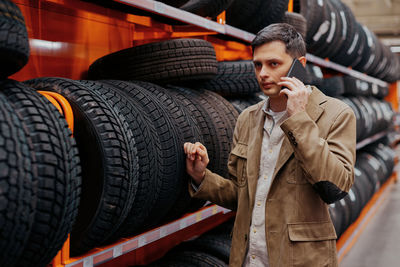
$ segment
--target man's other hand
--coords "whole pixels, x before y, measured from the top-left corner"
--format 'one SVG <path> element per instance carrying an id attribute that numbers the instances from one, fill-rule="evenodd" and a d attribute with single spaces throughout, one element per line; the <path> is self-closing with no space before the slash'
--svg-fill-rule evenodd
<path id="1" fill-rule="evenodd" d="M 197 186 L 200 185 L 203 180 L 205 175 L 205 171 L 209 161 L 207 150 L 205 146 L 199 142 L 194 143 L 186 142 L 184 145 L 184 151 L 186 155 L 186 172 L 190 175 Z"/>

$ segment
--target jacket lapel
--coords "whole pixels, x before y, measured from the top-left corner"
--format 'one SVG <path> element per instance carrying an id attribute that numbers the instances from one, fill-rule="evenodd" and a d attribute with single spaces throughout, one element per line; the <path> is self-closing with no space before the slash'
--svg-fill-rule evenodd
<path id="1" fill-rule="evenodd" d="M 326 96 L 315 87 L 311 87 L 313 89 L 306 107 L 306 111 L 309 116 L 312 120 L 316 122 L 321 115 L 324 109 L 319 105 L 326 102 Z M 280 152 L 274 171 L 273 175 L 272 180 L 274 180 L 278 172 L 289 159 L 294 151 L 292 146 L 289 140 L 285 135 Z"/>

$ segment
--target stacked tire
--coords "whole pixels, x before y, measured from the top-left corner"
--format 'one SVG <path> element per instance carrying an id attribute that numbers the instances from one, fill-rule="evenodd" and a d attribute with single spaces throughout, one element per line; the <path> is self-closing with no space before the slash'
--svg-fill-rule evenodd
<path id="1" fill-rule="evenodd" d="M 394 115 L 394 112 L 391 106 L 388 102 L 371 97 L 366 97 L 361 96 L 357 97 L 341 97 L 340 99 L 349 105 L 353 110 L 355 114 L 357 121 L 357 141 L 361 141 L 376 134 L 381 132 L 388 131 L 392 123 L 392 119 Z"/>
<path id="2" fill-rule="evenodd" d="M 59 214 L 57 220 L 45 215 L 66 231 L 56 230 L 57 246 L 50 246 L 47 241 L 41 242 L 39 247 L 50 247 L 56 252 L 65 240 L 66 234 L 70 233 L 71 255 L 80 255 L 95 247 L 141 232 L 164 221 L 176 218 L 189 211 L 195 210 L 204 205 L 204 201 L 190 199 L 187 188 L 189 178 L 185 171 L 185 156 L 183 152 L 183 143 L 200 141 L 208 147 L 211 162 L 210 169 L 223 176 L 228 177 L 227 164 L 234 129 L 238 113 L 230 103 L 217 93 L 201 88 L 188 88 L 181 85 L 215 76 L 217 63 L 214 49 L 207 41 L 191 39 L 183 39 L 150 44 L 121 53 L 128 53 L 136 62 L 143 53 L 153 53 L 158 50 L 158 58 L 141 57 L 145 65 L 150 63 L 159 64 L 158 70 L 149 76 L 130 76 L 131 74 L 138 75 L 136 71 L 124 73 L 126 81 L 106 79 L 101 75 L 115 60 L 131 62 L 119 54 L 108 55 L 94 63 L 88 73 L 102 80 L 84 80 L 78 81 L 62 78 L 39 78 L 26 81 L 12 86 L 30 88 L 24 91 L 40 96 L 37 91 L 56 93 L 67 99 L 74 114 L 74 137 L 69 136 L 63 143 L 73 144 L 75 158 L 69 158 L 65 160 L 74 173 L 66 175 L 71 180 L 73 176 L 77 176 L 75 184 L 70 181 L 63 182 L 71 188 L 62 199 L 67 203 L 74 198 L 73 204 L 65 204 L 70 211 Z M 162 68 L 179 70 L 184 65 L 198 67 L 193 74 L 170 72 L 157 76 Z M 54 111 L 40 112 L 63 118 L 50 103 L 47 103 Z M 10 93 L 3 91 L 11 96 L 20 97 L 23 89 Z M 163 86 L 147 82 L 148 79 L 154 80 Z M 40 257 L 28 252 L 29 257 Z M 64 187 L 53 183 L 57 189 Z M 201 56 L 184 57 L 188 54 Z M 106 71 L 107 75 L 115 76 L 110 72 Z M 133 77 L 142 81 L 132 81 Z M 45 259 L 47 264 L 52 257 Z M 37 242 L 39 232 L 34 238 Z M 48 100 L 42 100 L 42 105 Z M 80 196 L 80 203 L 76 198 Z M 42 212 L 37 216 L 44 216 Z M 60 146 L 55 144 L 50 147 Z"/>
<path id="3" fill-rule="evenodd" d="M 309 0 L 297 0 L 294 4 L 296 12 L 304 16 L 307 22 L 307 32 L 306 36 L 307 50 L 311 53 L 320 57 L 329 59 L 344 66 L 349 66 L 356 70 L 381 79 L 390 83 L 400 79 L 400 57 L 392 53 L 389 48 L 382 44 L 375 35 L 364 26 L 357 22 L 350 8 L 339 0 L 323 0 L 319 1 Z"/>
<path id="4" fill-rule="evenodd" d="M 170 251 L 163 257 L 157 261 L 149 265 L 152 267 L 187 266 L 208 266 L 213 267 L 215 266 L 224 267 L 229 265 L 229 260 L 231 244 L 231 234 L 233 227 L 233 221 L 232 219 L 207 232 L 195 239 L 188 241 L 182 243 Z"/>
<path id="5" fill-rule="evenodd" d="M 346 230 L 358 217 L 365 206 L 372 197 L 390 177 L 394 168 L 394 160 L 395 156 L 394 152 L 389 146 L 385 145 L 379 141 L 378 141 L 358 151 L 357 152 L 355 170 L 355 181 L 347 196 L 343 199 L 334 203 L 329 206 L 330 213 L 338 238 L 343 234 Z"/>
<path id="6" fill-rule="evenodd" d="M 29 55 L 29 46 L 27 33 L 23 17 L 18 7 L 10 1 L 0 1 L 0 57 L 2 61 L 0 88 L 0 127 L 1 131 L 0 138 L 0 204 L 1 208 L 0 215 L 0 246 L 3 252 L 0 261 L 0 266 L 46 266 L 61 248 L 68 236 L 76 219 L 80 200 L 81 180 L 80 161 L 75 141 L 63 115 L 43 96 L 27 85 L 6 78 L 19 70 L 27 63 Z"/>

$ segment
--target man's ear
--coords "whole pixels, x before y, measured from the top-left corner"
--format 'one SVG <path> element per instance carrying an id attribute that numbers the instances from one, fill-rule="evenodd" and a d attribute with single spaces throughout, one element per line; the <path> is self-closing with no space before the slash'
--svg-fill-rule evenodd
<path id="1" fill-rule="evenodd" d="M 306 61 L 307 61 L 305 56 L 301 56 L 303 57 L 299 57 L 298 59 L 302 64 L 304 68 L 306 65 Z"/>

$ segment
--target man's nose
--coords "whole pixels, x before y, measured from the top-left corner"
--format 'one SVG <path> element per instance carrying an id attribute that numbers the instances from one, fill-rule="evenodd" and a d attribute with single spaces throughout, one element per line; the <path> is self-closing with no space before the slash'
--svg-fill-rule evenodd
<path id="1" fill-rule="evenodd" d="M 269 73 L 267 68 L 264 66 L 263 65 L 260 71 L 260 77 L 263 78 L 267 78 L 269 77 Z"/>

